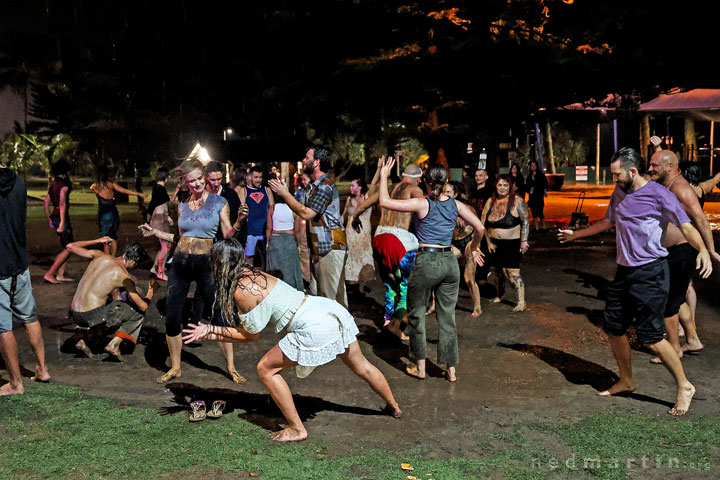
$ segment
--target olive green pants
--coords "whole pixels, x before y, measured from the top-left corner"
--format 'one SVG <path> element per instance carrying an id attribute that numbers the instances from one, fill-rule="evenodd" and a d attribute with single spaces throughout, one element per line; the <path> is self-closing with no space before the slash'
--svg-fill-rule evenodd
<path id="1" fill-rule="evenodd" d="M 413 359 L 418 360 L 427 358 L 427 353 L 425 319 L 425 313 L 431 293 L 435 292 L 435 300 L 439 334 L 437 364 L 456 365 L 458 362 L 458 350 L 457 329 L 455 319 L 455 312 L 458 296 L 460 277 L 459 267 L 453 253 L 449 252 L 418 252 L 416 260 L 409 279 L 407 304 L 408 308 L 408 327 L 407 332 L 410 339 L 410 354 Z"/>

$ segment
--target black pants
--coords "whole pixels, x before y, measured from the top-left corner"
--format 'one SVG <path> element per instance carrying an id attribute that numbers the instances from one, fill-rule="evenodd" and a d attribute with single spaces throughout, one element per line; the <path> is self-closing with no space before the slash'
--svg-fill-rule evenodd
<path id="1" fill-rule="evenodd" d="M 171 268 L 169 272 L 168 285 L 168 291 L 166 299 L 167 307 L 166 320 L 166 336 L 176 336 L 181 334 L 183 326 L 183 309 L 192 281 L 196 282 L 196 297 L 200 296 L 206 309 L 212 307 L 215 295 L 215 286 L 213 280 L 209 254 L 195 255 L 176 251 L 173 256 Z M 219 318 L 219 308 L 213 312 L 214 324 Z"/>

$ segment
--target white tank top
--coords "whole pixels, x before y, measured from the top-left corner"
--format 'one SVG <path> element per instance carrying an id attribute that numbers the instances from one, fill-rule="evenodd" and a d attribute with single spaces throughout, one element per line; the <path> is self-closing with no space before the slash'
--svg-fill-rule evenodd
<path id="1" fill-rule="evenodd" d="M 286 230 L 293 230 L 294 224 L 294 219 L 293 212 L 287 204 L 283 203 L 276 203 L 275 205 L 274 212 L 272 218 L 273 226 L 273 230 L 277 231 Z"/>

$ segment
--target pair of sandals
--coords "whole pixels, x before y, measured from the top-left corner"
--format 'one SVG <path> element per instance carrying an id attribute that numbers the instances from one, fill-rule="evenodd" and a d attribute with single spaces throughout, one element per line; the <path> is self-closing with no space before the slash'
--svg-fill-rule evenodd
<path id="1" fill-rule="evenodd" d="M 191 422 L 195 422 L 203 420 L 206 418 L 217 419 L 223 416 L 223 412 L 226 405 L 226 400 L 217 400 L 212 403 L 210 411 L 206 411 L 206 405 L 204 401 L 198 400 L 190 403 L 191 410 L 189 420 Z"/>

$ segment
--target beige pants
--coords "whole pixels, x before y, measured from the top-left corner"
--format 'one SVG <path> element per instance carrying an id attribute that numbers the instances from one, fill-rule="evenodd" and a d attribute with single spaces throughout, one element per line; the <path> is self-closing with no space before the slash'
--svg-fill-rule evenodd
<path id="1" fill-rule="evenodd" d="M 330 252 L 311 263 L 312 273 L 312 279 L 310 283 L 310 292 L 316 291 L 317 295 L 335 300 L 344 307 L 348 308 L 347 296 L 345 286 L 345 266 L 347 258 L 347 250 L 331 250 Z"/>

